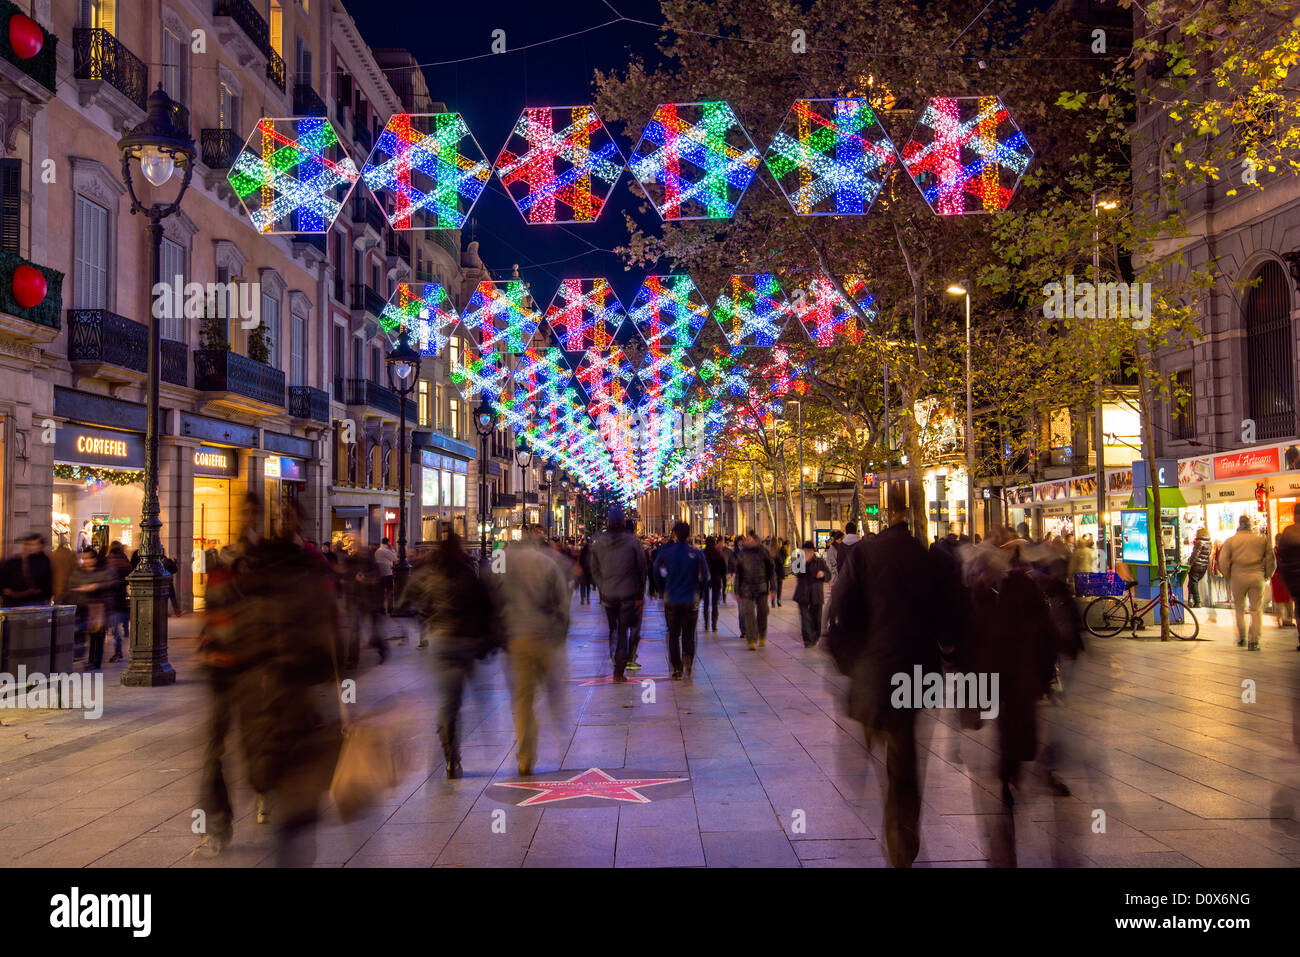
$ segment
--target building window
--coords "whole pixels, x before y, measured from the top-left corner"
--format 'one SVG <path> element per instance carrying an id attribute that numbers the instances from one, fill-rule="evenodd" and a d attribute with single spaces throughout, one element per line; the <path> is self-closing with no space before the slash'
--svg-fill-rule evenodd
<path id="1" fill-rule="evenodd" d="M 108 243 L 109 213 L 106 208 L 78 195 L 76 199 L 76 215 L 77 221 L 75 263 L 75 273 L 77 280 L 75 295 L 76 308 L 89 309 L 107 309 L 108 303 L 109 247 Z"/>
<path id="2" fill-rule="evenodd" d="M 220 81 L 218 88 L 219 99 L 218 106 L 218 126 L 222 129 L 242 132 L 239 114 L 239 97 L 236 91 L 225 81 Z"/>
<path id="3" fill-rule="evenodd" d="M 1174 437 L 1181 439 L 1194 439 L 1196 435 L 1195 402 L 1194 398 L 1192 369 L 1177 371 L 1173 377 L 1173 405 L 1171 409 L 1171 427 Z"/>
<path id="4" fill-rule="evenodd" d="M 364 378 L 364 346 L 362 340 L 358 335 L 353 338 L 352 377 L 358 380 Z"/>
<path id="5" fill-rule="evenodd" d="M 380 372 L 381 367 L 380 350 L 376 347 L 372 347 L 370 355 L 370 377 L 372 382 L 377 383 L 381 383 Z"/>
<path id="6" fill-rule="evenodd" d="M 115 33 L 115 12 L 116 0 L 80 0 L 80 22 L 83 27 L 104 29 L 111 33 Z"/>
<path id="7" fill-rule="evenodd" d="M 298 386 L 306 385 L 306 330 L 307 320 L 302 316 L 293 312 L 291 316 L 290 365 L 290 384 Z"/>
<path id="8" fill-rule="evenodd" d="M 455 369 L 461 365 L 461 340 L 459 336 L 452 336 L 449 341 L 448 346 L 448 358 L 449 368 Z"/>
<path id="9" fill-rule="evenodd" d="M 1255 273 L 1254 282 L 1246 295 L 1243 309 L 1246 338 L 1248 384 L 1248 416 L 1256 421 L 1258 439 L 1285 437 L 1295 433 L 1294 377 L 1290 294 L 1284 269 L 1278 263 L 1269 261 Z"/>
<path id="10" fill-rule="evenodd" d="M 0 159 L 0 249 L 21 255 L 22 189 L 22 160 L 17 158 Z"/>
<path id="11" fill-rule="evenodd" d="M 283 10 L 279 0 L 270 0 L 269 17 L 268 22 L 270 43 L 273 50 L 283 58 L 284 53 L 283 38 Z"/>
<path id="12" fill-rule="evenodd" d="M 346 329 L 342 325 L 335 323 L 334 328 L 334 333 L 332 353 L 332 362 L 331 375 L 337 380 L 342 380 L 346 375 Z M 343 394 L 336 394 L 335 398 L 338 402 L 343 400 Z"/>
<path id="13" fill-rule="evenodd" d="M 451 398 L 449 402 L 448 422 L 450 437 L 458 440 L 462 438 L 461 417 L 461 401 L 456 398 Z"/>
<path id="14" fill-rule="evenodd" d="M 161 80 L 163 88 L 174 101 L 181 104 L 187 103 L 187 57 L 189 46 L 189 37 L 183 39 L 168 28 L 164 28 L 162 35 L 162 69 Z"/>
<path id="15" fill-rule="evenodd" d="M 178 286 L 183 294 L 185 282 L 185 250 L 182 245 L 164 237 L 161 245 L 160 268 L 160 281 L 169 287 Z M 177 312 L 173 305 L 166 310 L 160 322 L 160 336 L 164 339 L 183 342 L 183 308 L 180 314 L 172 315 Z"/>
<path id="16" fill-rule="evenodd" d="M 418 425 L 423 428 L 431 426 L 431 408 L 429 384 L 427 380 L 419 380 L 418 384 L 417 395 Z"/>
<path id="17" fill-rule="evenodd" d="M 261 320 L 269 353 L 269 364 L 274 368 L 279 368 L 278 348 L 280 340 L 279 332 L 280 302 L 277 298 L 269 295 L 262 295 L 262 313 Z"/>

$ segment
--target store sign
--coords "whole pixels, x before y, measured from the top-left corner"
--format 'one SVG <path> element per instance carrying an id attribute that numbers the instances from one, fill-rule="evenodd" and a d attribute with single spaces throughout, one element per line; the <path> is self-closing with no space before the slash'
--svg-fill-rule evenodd
<path id="1" fill-rule="evenodd" d="M 1161 488 L 1173 488 L 1178 486 L 1178 465 L 1175 459 L 1160 458 L 1155 460 L 1156 480 L 1156 485 Z M 1135 460 L 1132 467 L 1132 480 L 1134 488 L 1150 488 L 1152 483 L 1147 480 L 1147 462 L 1143 460 Z"/>
<path id="2" fill-rule="evenodd" d="M 274 478 L 286 481 L 304 481 L 302 462 L 296 459 L 280 456 L 269 456 L 264 461 L 264 477 L 269 478 Z"/>
<path id="3" fill-rule="evenodd" d="M 280 457 L 276 456 L 271 456 L 264 459 L 264 477 L 277 479 L 281 477 Z"/>
<path id="4" fill-rule="evenodd" d="M 397 510 L 385 509 L 384 514 L 384 519 L 385 523 L 393 523 L 399 521 L 399 515 Z"/>
<path id="5" fill-rule="evenodd" d="M 1213 464 L 1215 478 L 1219 480 L 1236 478 L 1245 476 L 1266 474 L 1280 471 L 1280 460 L 1277 447 L 1263 449 L 1251 450 L 1214 457 Z"/>
<path id="6" fill-rule="evenodd" d="M 1209 457 L 1183 460 L 1178 463 L 1178 484 L 1181 486 L 1197 484 L 1202 484 L 1211 480 L 1212 470 L 1212 462 Z"/>
<path id="7" fill-rule="evenodd" d="M 237 450 L 204 445 L 195 450 L 193 459 L 194 463 L 195 474 L 202 475 L 228 477 L 238 475 L 238 455 Z"/>
<path id="8" fill-rule="evenodd" d="M 131 433 L 66 424 L 57 430 L 55 437 L 54 459 L 59 464 L 100 466 L 139 469 L 144 467 L 144 437 L 138 433 Z"/>

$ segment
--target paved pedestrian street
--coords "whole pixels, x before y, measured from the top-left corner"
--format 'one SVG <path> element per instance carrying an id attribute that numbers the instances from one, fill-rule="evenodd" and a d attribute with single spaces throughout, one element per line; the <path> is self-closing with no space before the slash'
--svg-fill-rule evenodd
<path id="1" fill-rule="evenodd" d="M 480 670 L 465 706 L 464 779 L 446 781 L 434 732 L 432 656 L 416 647 L 413 622 L 400 622 L 412 637 L 381 667 L 367 649 L 357 687 L 359 707 L 403 715 L 411 766 L 400 789 L 346 825 L 329 809 L 317 837 L 317 865 L 358 867 L 585 866 L 782 867 L 883 866 L 881 770 L 867 755 L 858 727 L 839 712 L 840 679 L 824 654 L 799 643 L 796 605 L 774 609 L 767 647 L 751 652 L 736 636 L 736 605 L 724 605 L 718 634 L 703 636 L 693 680 L 668 680 L 661 604 L 647 601 L 640 658 L 645 668 L 626 686 L 609 683 L 605 620 L 599 606 L 579 606 L 575 597 L 566 676 L 557 694 L 538 703 L 543 719 L 537 774 L 517 778 L 507 682 L 499 658 Z M 1067 704 L 1043 705 L 1044 743 L 1071 794 L 1054 793 L 1041 766 L 1027 766 L 1015 799 L 1015 841 L 1019 866 L 1292 866 L 1300 864 L 1300 827 L 1295 822 L 1300 776 L 1291 725 L 1300 667 L 1293 631 L 1266 627 L 1262 653 L 1237 649 L 1221 610 L 1196 643 L 1095 639 L 1068 683 Z M 130 689 L 117 685 L 118 665 L 106 672 L 106 707 L 99 721 L 68 711 L 0 711 L 0 861 L 9 866 L 187 867 L 268 866 L 272 859 L 271 826 L 255 823 L 253 795 L 236 772 L 234 844 L 213 860 L 190 856 L 209 696 L 193 660 L 195 618 L 173 621 L 174 688 Z M 962 731 L 953 712 L 932 712 L 921 720 L 926 753 L 920 866 L 987 867 L 991 835 L 999 830 L 993 727 Z M 1245 681 L 1253 682 L 1255 700 L 1242 702 Z"/>

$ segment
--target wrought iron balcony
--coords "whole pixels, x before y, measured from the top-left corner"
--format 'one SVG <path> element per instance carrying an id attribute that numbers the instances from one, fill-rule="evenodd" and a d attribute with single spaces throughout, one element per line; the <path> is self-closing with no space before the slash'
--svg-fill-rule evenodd
<path id="1" fill-rule="evenodd" d="M 9 41 L 9 22 L 15 14 L 26 15 L 24 11 L 9 0 L 0 0 L 0 56 L 14 65 L 21 71 L 53 92 L 56 85 L 56 50 L 58 37 L 42 26 L 43 44 L 40 51 L 34 56 L 25 59 L 17 55 Z"/>
<path id="2" fill-rule="evenodd" d="M 293 96 L 293 108 L 296 116 L 323 117 L 328 116 L 328 109 L 324 101 L 310 84 L 301 82 L 294 85 Z"/>
<path id="3" fill-rule="evenodd" d="M 286 404 L 285 373 L 265 364 L 230 351 L 198 349 L 194 351 L 195 387 L 203 392 L 224 392 L 283 408 Z"/>
<path id="4" fill-rule="evenodd" d="M 79 28 L 73 30 L 74 54 L 73 78 L 83 81 L 100 81 L 114 88 L 142 110 L 146 109 L 148 90 L 147 68 L 143 62 L 123 45 L 107 30 L 100 28 Z"/>
<path id="5" fill-rule="evenodd" d="M 351 309 L 355 311 L 364 311 L 378 317 L 382 314 L 387 301 L 380 294 L 367 284 L 354 283 L 352 286 Z"/>
<path id="6" fill-rule="evenodd" d="M 119 381 L 135 381 L 148 373 L 148 326 L 104 309 L 68 309 L 68 360 L 83 371 L 101 378 Z M 187 348 L 184 343 L 162 338 L 160 354 L 160 378 L 164 381 L 183 386 L 188 386 Z M 122 377 L 109 366 L 134 374 Z"/>
<path id="7" fill-rule="evenodd" d="M 60 330 L 61 294 L 63 273 L 33 262 L 6 250 L 0 250 L 0 312 L 55 331 Z M 12 280 L 14 271 L 22 265 L 33 266 L 46 277 L 47 292 L 43 301 L 35 306 L 28 308 L 21 306 L 12 298 Z"/>
<path id="8" fill-rule="evenodd" d="M 267 77 L 282 91 L 286 89 L 287 71 L 285 61 L 275 50 L 271 49 L 268 53 L 268 60 L 266 70 Z"/>
<path id="9" fill-rule="evenodd" d="M 396 259 L 405 262 L 409 262 L 411 249 L 409 240 L 405 237 L 393 233 L 388 236 L 385 247 L 386 256 L 391 259 Z"/>
<path id="10" fill-rule="evenodd" d="M 289 386 L 289 414 L 295 418 L 323 422 L 330 422 L 330 402 L 328 393 L 322 390 L 305 386 Z"/>
<path id="11" fill-rule="evenodd" d="M 269 24 L 249 0 L 215 0 L 213 17 L 228 17 L 237 24 L 258 49 L 265 54 L 271 53 Z"/>
<path id="12" fill-rule="evenodd" d="M 381 234 L 387 224 L 387 220 L 383 212 L 375 203 L 367 201 L 363 196 L 359 196 L 353 200 L 352 215 L 353 224 L 370 226 L 375 232 Z"/>
<path id="13" fill-rule="evenodd" d="M 217 128 L 206 128 L 201 130 L 200 141 L 202 162 L 211 169 L 229 169 L 242 146 L 238 133 L 234 130 Z"/>
<path id="14" fill-rule="evenodd" d="M 400 416 L 401 400 L 397 393 L 368 379 L 348 378 L 346 382 L 346 404 L 352 406 L 365 406 L 389 413 L 394 416 Z M 406 415 L 409 423 L 416 421 L 416 405 L 413 399 L 406 399 Z"/>

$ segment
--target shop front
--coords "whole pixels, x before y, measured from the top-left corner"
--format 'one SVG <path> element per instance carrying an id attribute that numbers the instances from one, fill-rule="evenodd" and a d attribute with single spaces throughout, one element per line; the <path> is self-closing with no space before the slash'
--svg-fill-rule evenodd
<path id="1" fill-rule="evenodd" d="M 208 567 L 224 547 L 235 544 L 240 532 L 239 503 L 236 498 L 239 469 L 239 449 L 204 443 L 193 450 L 193 577 L 192 591 L 196 610 L 202 607 L 208 578 Z"/>
<path id="2" fill-rule="evenodd" d="M 470 462 L 462 458 L 426 448 L 421 451 L 421 495 L 420 500 L 421 540 L 434 541 L 441 537 L 443 528 L 449 527 L 462 538 L 467 537 L 467 491 Z"/>
<path id="3" fill-rule="evenodd" d="M 1028 526 L 1030 536 L 1037 540 L 1069 535 L 1078 541 L 1089 535 L 1096 544 L 1098 529 L 1096 476 L 1084 475 L 1005 489 L 1003 493 L 1008 523 L 1013 530 L 1023 524 Z M 1106 513 L 1104 517 L 1110 531 L 1107 540 L 1112 552 L 1112 568 L 1117 558 L 1117 544 L 1120 539 L 1120 511 L 1130 506 L 1133 492 L 1133 471 L 1130 467 L 1106 472 Z M 1104 556 L 1099 556 L 1099 571 L 1104 563 Z"/>
<path id="4" fill-rule="evenodd" d="M 281 531 L 280 524 L 287 508 L 303 505 L 303 491 L 306 482 L 307 464 L 304 460 L 287 456 L 269 455 L 263 459 L 264 498 L 266 507 L 267 535 L 275 535 Z"/>
<path id="5" fill-rule="evenodd" d="M 128 553 L 139 547 L 139 527 L 143 499 L 144 437 L 141 433 L 115 430 L 69 422 L 59 427 L 55 435 L 54 450 L 51 542 L 54 547 L 66 547 L 76 550 L 91 546 L 104 550 L 114 541 L 120 541 Z"/>

